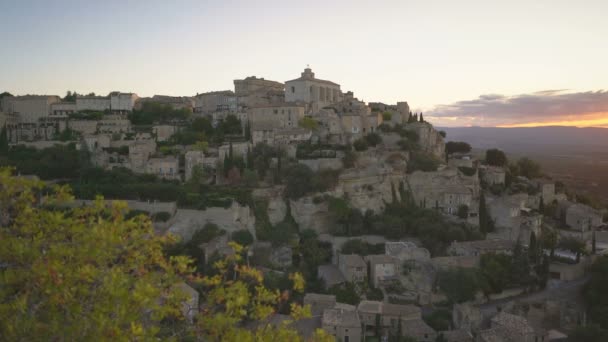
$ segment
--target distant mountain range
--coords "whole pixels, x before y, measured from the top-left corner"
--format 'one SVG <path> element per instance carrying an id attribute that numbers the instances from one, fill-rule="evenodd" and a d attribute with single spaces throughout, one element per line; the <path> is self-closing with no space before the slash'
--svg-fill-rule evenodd
<path id="1" fill-rule="evenodd" d="M 548 126 L 544 127 L 520 128 L 474 127 L 438 127 L 437 129 L 447 132 L 446 141 L 466 141 L 475 149 L 498 148 L 510 153 L 531 155 L 548 153 L 555 154 L 608 154 L 608 128 L 584 128 L 557 126 Z"/>

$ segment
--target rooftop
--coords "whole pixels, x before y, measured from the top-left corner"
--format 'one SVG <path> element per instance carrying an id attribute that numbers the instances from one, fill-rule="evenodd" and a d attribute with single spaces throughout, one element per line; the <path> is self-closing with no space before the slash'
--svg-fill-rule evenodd
<path id="1" fill-rule="evenodd" d="M 319 79 L 315 78 L 315 75 L 310 68 L 307 68 L 302 72 L 300 77 L 292 80 L 286 81 L 285 83 L 297 81 L 313 81 L 321 83 L 329 84 L 330 85 L 339 86 L 339 84 L 326 80 Z"/>
<path id="2" fill-rule="evenodd" d="M 483 240 L 467 241 L 459 242 L 455 241 L 452 243 L 452 247 L 459 247 L 472 248 L 482 250 L 497 250 L 512 249 L 514 246 L 514 242 L 509 240 L 493 239 L 491 240 Z"/>
<path id="3" fill-rule="evenodd" d="M 522 334 L 534 333 L 534 329 L 530 325 L 527 320 L 523 317 L 512 314 L 501 312 L 491 319 L 492 326 L 497 325 L 516 331 Z"/>
<path id="4" fill-rule="evenodd" d="M 339 254 L 339 256 L 338 263 L 344 265 L 348 267 L 366 267 L 366 264 L 361 256 L 356 254 Z"/>
<path id="5" fill-rule="evenodd" d="M 357 311 L 355 311 L 336 309 L 326 309 L 323 313 L 322 320 L 322 324 L 332 326 L 360 328 L 360 322 Z"/>

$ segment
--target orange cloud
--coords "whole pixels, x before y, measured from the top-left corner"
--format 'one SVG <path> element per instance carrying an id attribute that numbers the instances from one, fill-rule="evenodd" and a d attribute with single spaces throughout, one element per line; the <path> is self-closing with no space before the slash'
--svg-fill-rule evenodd
<path id="1" fill-rule="evenodd" d="M 518 124 L 509 124 L 497 125 L 497 127 L 509 128 L 518 127 L 528 127 L 551 126 L 563 126 L 586 127 L 599 127 L 608 128 L 608 113 L 595 113 L 597 114 L 587 115 L 572 118 L 572 116 L 565 117 L 559 120 L 554 120 L 531 122 L 524 123 Z"/>

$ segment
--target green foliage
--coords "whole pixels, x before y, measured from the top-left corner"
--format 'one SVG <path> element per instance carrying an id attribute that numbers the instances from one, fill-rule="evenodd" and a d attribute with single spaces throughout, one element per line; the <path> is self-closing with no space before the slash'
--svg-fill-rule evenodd
<path id="1" fill-rule="evenodd" d="M 316 130 L 318 127 L 318 122 L 310 117 L 303 117 L 298 123 L 299 127 L 301 127 L 310 130 Z"/>
<path id="2" fill-rule="evenodd" d="M 504 152 L 500 150 L 496 149 L 490 149 L 486 151 L 486 153 L 485 160 L 488 165 L 497 166 L 501 167 L 506 166 L 508 161 L 506 156 Z"/>
<path id="3" fill-rule="evenodd" d="M 197 131 L 195 132 L 203 133 L 207 136 L 211 136 L 212 135 L 214 130 L 211 122 L 208 118 L 204 118 L 198 117 L 200 118 L 195 118 L 192 122 L 191 126 L 192 130 Z"/>
<path id="4" fill-rule="evenodd" d="M 486 281 L 487 287 L 483 292 L 490 293 L 500 293 L 508 286 L 510 279 L 510 274 L 512 259 L 510 256 L 502 254 L 482 254 L 480 263 L 481 273 Z"/>
<path id="5" fill-rule="evenodd" d="M 585 326 L 580 326 L 573 330 L 568 336 L 568 341 L 575 342 L 603 342 L 608 341 L 608 330 L 602 328 L 597 325 L 592 324 Z"/>
<path id="6" fill-rule="evenodd" d="M 100 200 L 92 206 L 54 211 L 36 206 L 38 195 L 45 187 L 43 183 L 10 176 L 10 172 L 3 169 L 0 173 L 0 207 L 12 214 L 7 220 L 4 216 L 0 233 L 0 259 L 3 265 L 0 271 L 0 335 L 6 341 L 68 340 L 153 340 L 158 337 L 160 322 L 165 319 L 181 319 L 180 302 L 186 297 L 176 286 L 181 281 L 179 276 L 191 272 L 186 258 L 165 259 L 162 248 L 169 242 L 168 238 L 155 235 L 150 220 L 143 216 L 126 219 L 123 214 L 128 210 L 126 204 L 116 202 L 108 209 Z M 44 190 L 46 203 L 62 203 L 70 198 L 68 188 L 51 187 Z"/>
<path id="7" fill-rule="evenodd" d="M 157 123 L 168 123 L 175 120 L 186 120 L 192 113 L 187 109 L 174 109 L 171 105 L 150 101 L 143 103 L 141 110 L 135 110 L 128 116 L 131 123 L 135 125 L 149 125 Z"/>
<path id="8" fill-rule="evenodd" d="M 410 155 L 410 159 L 407 165 L 407 172 L 412 173 L 416 171 L 420 171 L 427 172 L 436 171 L 440 163 L 440 161 L 432 155 L 428 153 L 421 151 L 411 151 Z"/>
<path id="9" fill-rule="evenodd" d="M 346 242 L 342 245 L 341 252 L 343 254 L 355 254 L 363 256 L 379 254 L 384 254 L 385 247 L 384 243 L 375 244 L 371 244 L 365 241 L 358 239 L 353 239 Z"/>
<path id="10" fill-rule="evenodd" d="M 382 143 L 382 139 L 380 135 L 376 133 L 369 133 L 369 134 L 365 136 L 365 140 L 369 146 L 375 147 L 377 145 Z"/>
<path id="11" fill-rule="evenodd" d="M 484 235 L 490 232 L 494 232 L 494 223 L 489 212 L 485 199 L 485 195 L 483 191 L 480 194 L 479 220 L 480 228 L 480 232 Z"/>
<path id="12" fill-rule="evenodd" d="M 448 142 L 447 142 L 445 146 L 445 150 L 447 154 L 460 153 L 469 153 L 471 150 L 471 145 L 465 142 L 450 141 Z"/>
<path id="13" fill-rule="evenodd" d="M 240 245 L 244 246 L 248 246 L 252 244 L 254 240 L 252 235 L 248 230 L 242 229 L 244 230 L 238 230 L 232 233 L 231 237 L 233 241 L 234 241 Z"/>
<path id="14" fill-rule="evenodd" d="M 379 301 L 383 301 L 384 297 L 383 291 L 377 288 L 369 287 L 366 293 L 366 299 L 368 300 Z"/>
<path id="15" fill-rule="evenodd" d="M 600 256 L 589 269 L 590 274 L 590 278 L 583 290 L 583 297 L 588 308 L 588 312 L 590 320 L 601 328 L 608 331 L 608 291 L 606 291 L 606 284 L 608 284 L 608 256 Z"/>
<path id="16" fill-rule="evenodd" d="M 517 165 L 519 170 L 519 174 L 529 179 L 538 178 L 542 176 L 541 169 L 540 165 L 532 160 L 525 157 L 518 160 Z"/>
<path id="17" fill-rule="evenodd" d="M 439 131 L 439 134 L 445 139 L 447 135 L 445 131 Z"/>
<path id="18" fill-rule="evenodd" d="M 392 113 L 390 112 L 386 111 L 382 113 L 383 122 L 384 121 L 391 121 L 392 117 Z"/>
<path id="19" fill-rule="evenodd" d="M 353 305 L 358 305 L 360 301 L 360 297 L 355 288 L 355 284 L 348 282 L 346 283 L 332 286 L 327 292 L 336 296 L 336 302 L 343 303 Z"/>
<path id="20" fill-rule="evenodd" d="M 157 222 L 164 222 L 168 221 L 171 217 L 171 214 L 168 212 L 159 212 L 154 215 L 154 221 Z"/>
<path id="21" fill-rule="evenodd" d="M 8 153 L 9 147 L 7 131 L 6 126 L 5 127 L 4 125 L 0 131 L 0 156 L 5 155 Z"/>
<path id="22" fill-rule="evenodd" d="M 52 179 L 77 178 L 80 174 L 82 165 L 88 161 L 88 156 L 83 156 L 81 151 L 77 151 L 73 143 L 68 145 L 59 145 L 39 150 L 21 145 L 15 146 L 8 151 L 6 159 L 0 160 L 0 166 L 14 166 L 19 173 L 29 175 L 36 175 L 45 180 Z"/>
<path id="23" fill-rule="evenodd" d="M 368 145 L 367 141 L 363 138 L 359 138 L 361 139 L 358 139 L 353 142 L 353 146 L 356 151 L 364 151 L 368 149 Z"/>
<path id="24" fill-rule="evenodd" d="M 438 283 L 439 287 L 447 296 L 449 301 L 453 303 L 460 303 L 474 299 L 476 294 L 482 287 L 482 282 L 476 270 L 468 269 L 450 269 L 452 270 L 441 271 L 438 275 Z"/>
<path id="25" fill-rule="evenodd" d="M 324 192 L 334 187 L 337 183 L 339 174 L 338 170 L 323 169 L 316 173 L 311 170 L 308 166 L 301 164 L 291 164 L 285 171 L 286 178 L 285 195 L 288 198 L 293 199 L 297 199 L 313 192 Z"/>
<path id="26" fill-rule="evenodd" d="M 72 113 L 68 114 L 68 117 L 72 120 L 90 120 L 95 121 L 103 119 L 104 113 L 105 112 L 89 110 L 84 110 L 84 111 Z"/>
<path id="27" fill-rule="evenodd" d="M 586 246 L 585 242 L 578 239 L 574 237 L 565 237 L 560 240 L 558 246 L 562 249 L 568 250 L 576 254 L 577 262 L 579 261 L 581 255 L 587 254 L 586 250 Z"/>
<path id="28" fill-rule="evenodd" d="M 469 214 L 469 208 L 467 205 L 463 204 L 464 205 L 460 205 L 458 208 L 457 216 L 462 219 L 467 219 Z"/>
<path id="29" fill-rule="evenodd" d="M 423 316 L 423 320 L 432 328 L 436 331 L 449 331 L 452 324 L 452 312 L 448 310 L 444 309 L 436 309 L 431 313 L 427 315 Z"/>
<path id="30" fill-rule="evenodd" d="M 476 168 L 468 167 L 460 166 L 462 167 L 458 167 L 458 170 L 464 175 L 470 177 L 475 175 L 477 171 Z"/>
<path id="31" fill-rule="evenodd" d="M 405 129 L 400 129 L 398 132 L 401 136 L 412 142 L 417 143 L 419 142 L 419 136 L 417 132 L 413 130 Z"/>

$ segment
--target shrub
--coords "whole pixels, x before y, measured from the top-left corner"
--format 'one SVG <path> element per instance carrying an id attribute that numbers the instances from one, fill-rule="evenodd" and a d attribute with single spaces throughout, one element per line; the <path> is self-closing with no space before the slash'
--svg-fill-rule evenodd
<path id="1" fill-rule="evenodd" d="M 387 111 L 382 113 L 383 121 L 391 121 L 392 117 L 392 113 Z"/>
<path id="2" fill-rule="evenodd" d="M 353 146 L 354 147 L 356 151 L 364 151 L 368 149 L 368 144 L 366 140 L 362 139 L 358 139 L 354 141 Z"/>
<path id="3" fill-rule="evenodd" d="M 242 229 L 244 230 L 238 230 L 232 233 L 231 237 L 233 241 L 234 241 L 243 246 L 247 246 L 252 244 L 254 239 L 253 240 L 253 236 L 248 230 Z"/>
<path id="4" fill-rule="evenodd" d="M 411 173 L 415 171 L 423 171 L 425 172 L 436 171 L 440 163 L 434 156 L 428 153 L 420 151 L 412 151 L 410 155 L 410 159 L 408 163 L 407 168 L 408 173 Z"/>
<path id="5" fill-rule="evenodd" d="M 382 143 L 382 139 L 380 135 L 376 133 L 371 133 L 367 135 L 366 134 L 365 139 L 366 141 L 369 146 L 375 146 L 381 143 Z"/>
<path id="6" fill-rule="evenodd" d="M 457 216 L 462 219 L 467 219 L 468 217 L 469 211 L 469 207 L 466 205 L 464 204 L 459 206 Z"/>
<path id="7" fill-rule="evenodd" d="M 171 214 L 168 212 L 159 212 L 154 215 L 154 221 L 157 222 L 164 222 L 168 221 L 171 217 Z"/>

